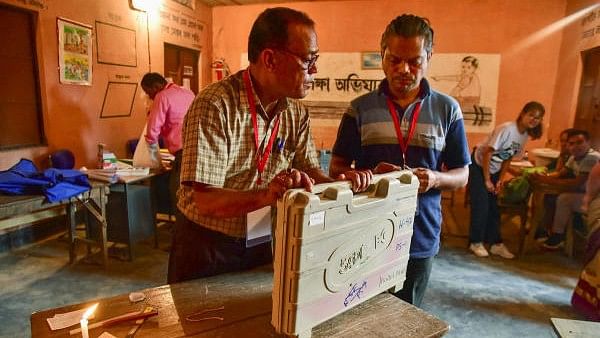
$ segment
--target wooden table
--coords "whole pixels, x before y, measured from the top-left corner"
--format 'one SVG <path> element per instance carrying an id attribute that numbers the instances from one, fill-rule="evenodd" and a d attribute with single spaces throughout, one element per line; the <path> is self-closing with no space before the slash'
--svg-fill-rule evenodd
<path id="1" fill-rule="evenodd" d="M 76 242 L 82 242 L 88 245 L 88 253 L 91 249 L 90 246 L 98 246 L 102 252 L 103 264 L 106 265 L 107 259 L 106 220 L 105 206 L 107 202 L 108 189 L 107 184 L 95 181 L 90 181 L 91 185 L 91 189 L 79 196 L 74 197 L 54 203 L 47 203 L 46 198 L 42 195 L 22 195 L 18 196 L 0 195 L 0 219 L 9 218 L 40 211 L 55 208 L 65 208 L 66 214 L 66 228 L 69 239 L 69 252 L 70 264 L 76 260 Z M 76 231 L 76 224 L 75 213 L 78 206 L 83 206 L 88 210 L 89 214 L 93 216 L 100 225 L 99 234 L 93 238 L 86 230 L 86 237 L 79 237 Z M 88 221 L 85 225 L 89 225 Z"/>
<path id="2" fill-rule="evenodd" d="M 158 315 L 147 320 L 136 333 L 136 337 L 159 337 L 164 338 L 189 336 L 200 337 L 278 337 L 271 324 L 272 288 L 273 271 L 268 266 L 241 273 L 223 275 L 143 290 L 146 300 L 136 304 L 129 303 L 128 294 L 32 313 L 31 318 L 31 333 L 33 338 L 52 337 L 69 337 L 69 330 L 78 326 L 51 332 L 46 319 L 57 313 L 63 313 L 88 307 L 99 301 L 95 319 L 91 323 L 140 309 L 149 304 L 158 309 Z M 313 337 L 440 337 L 450 329 L 448 324 L 388 293 L 382 293 L 350 310 L 325 322 L 313 329 Z M 124 337 L 134 325 L 133 321 L 104 328 L 99 328 L 90 331 L 90 337 L 98 337 L 102 332 L 106 331 L 118 337 Z M 193 322 L 186 319 L 189 315 L 220 307 L 224 309 L 196 316 L 196 318 L 220 317 L 224 320 L 214 319 Z"/>

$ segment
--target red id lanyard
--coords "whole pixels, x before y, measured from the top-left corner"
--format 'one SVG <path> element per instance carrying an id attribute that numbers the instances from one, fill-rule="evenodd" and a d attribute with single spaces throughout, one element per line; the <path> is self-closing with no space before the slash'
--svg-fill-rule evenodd
<path id="1" fill-rule="evenodd" d="M 405 140 L 400 127 L 400 123 L 396 108 L 392 101 L 388 96 L 387 103 L 389 111 L 394 123 L 396 134 L 402 154 L 403 166 L 407 167 L 406 160 L 406 156 L 408 145 L 413 136 L 416 126 L 418 118 L 421 108 L 421 101 L 417 102 L 413 110 L 413 114 L 410 126 L 409 126 L 407 138 Z"/>
<path id="2" fill-rule="evenodd" d="M 253 91 L 251 85 L 249 72 L 247 69 L 243 74 L 249 106 L 252 118 L 253 125 L 255 146 L 257 154 L 257 168 L 258 176 L 257 183 L 258 185 L 262 184 L 262 174 L 272 150 L 273 143 L 278 133 L 280 119 L 280 115 L 277 115 L 274 126 L 266 146 L 261 154 L 258 132 L 257 114 Z"/>

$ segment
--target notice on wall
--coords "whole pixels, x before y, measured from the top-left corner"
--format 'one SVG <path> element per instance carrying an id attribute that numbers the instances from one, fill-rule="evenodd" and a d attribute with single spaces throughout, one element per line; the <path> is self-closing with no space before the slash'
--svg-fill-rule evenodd
<path id="1" fill-rule="evenodd" d="M 595 10 L 589 11 L 591 12 L 582 18 L 581 23 L 580 50 L 587 50 L 596 47 L 600 46 L 600 9 L 600 5 L 597 5 Z"/>
<path id="2" fill-rule="evenodd" d="M 170 3 L 165 3 L 161 6 L 160 13 L 160 30 L 164 41 L 170 43 L 195 49 L 201 49 L 201 39 L 204 29 L 204 25 L 199 19 L 195 18 L 194 11 L 190 8 L 174 2 Z"/>

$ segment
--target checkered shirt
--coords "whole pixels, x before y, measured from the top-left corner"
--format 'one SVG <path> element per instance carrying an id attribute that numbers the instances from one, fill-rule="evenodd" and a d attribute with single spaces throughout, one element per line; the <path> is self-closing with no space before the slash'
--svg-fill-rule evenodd
<path id="1" fill-rule="evenodd" d="M 246 217 L 224 218 L 201 216 L 193 200 L 193 187 L 190 183 L 195 182 L 243 191 L 265 189 L 276 174 L 283 170 L 294 168 L 301 170 L 320 168 L 309 126 L 309 113 L 299 100 L 291 99 L 281 99 L 276 108 L 280 115 L 280 125 L 277 137 L 261 178 L 263 183 L 258 185 L 257 153 L 254 141 L 254 130 L 245 87 L 242 75 L 244 71 L 239 72 L 206 88 L 196 97 L 185 118 L 183 128 L 183 154 L 181 166 L 181 186 L 178 193 L 178 209 L 190 220 L 204 227 L 233 237 L 246 238 Z M 267 144 L 273 130 L 275 118 L 270 121 L 261 105 L 257 104 L 257 118 L 259 141 L 262 151 Z M 255 102 L 260 102 L 255 93 Z"/>

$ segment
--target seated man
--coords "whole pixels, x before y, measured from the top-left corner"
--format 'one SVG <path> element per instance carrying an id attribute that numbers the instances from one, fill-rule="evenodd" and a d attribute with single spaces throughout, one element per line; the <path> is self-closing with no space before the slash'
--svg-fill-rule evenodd
<path id="1" fill-rule="evenodd" d="M 568 132 L 567 142 L 569 151 L 571 155 L 562 169 L 548 174 L 534 174 L 529 177 L 534 181 L 561 187 L 568 191 L 558 195 L 552 228 L 552 234 L 543 244 L 544 247 L 550 249 L 556 249 L 564 245 L 564 235 L 565 229 L 573 212 L 582 212 L 583 199 L 585 191 L 585 185 L 588 175 L 592 168 L 600 158 L 600 153 L 592 149 L 590 145 L 590 137 L 588 131 L 575 129 Z M 573 178 L 566 178 L 569 172 L 570 169 L 576 177 Z"/>
<path id="2" fill-rule="evenodd" d="M 570 154 L 568 146 L 568 133 L 576 129 L 573 128 L 569 128 L 562 131 L 559 136 L 559 140 L 560 152 L 558 158 L 554 159 L 551 163 L 547 165 L 548 172 L 559 171 L 565 166 L 567 161 L 571 154 Z"/>
<path id="3" fill-rule="evenodd" d="M 545 242 L 548 238 L 548 233 L 552 226 L 557 197 L 559 195 L 553 194 L 546 194 L 544 197 L 544 211 L 543 218 L 536 230 L 535 239 L 539 242 Z M 548 172 L 559 172 L 564 168 L 567 161 L 570 156 L 567 140 L 569 132 L 575 129 L 569 128 L 562 131 L 559 136 L 560 152 L 558 158 L 552 161 L 547 167 Z M 569 170 L 563 178 L 572 178 L 574 177 Z"/>

